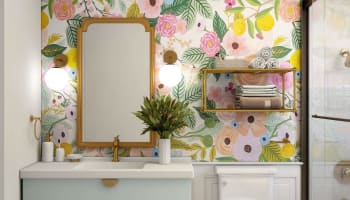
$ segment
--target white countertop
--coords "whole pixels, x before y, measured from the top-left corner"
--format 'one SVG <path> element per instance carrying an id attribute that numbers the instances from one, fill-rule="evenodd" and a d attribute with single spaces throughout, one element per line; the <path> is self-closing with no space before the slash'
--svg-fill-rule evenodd
<path id="1" fill-rule="evenodd" d="M 143 179 L 192 179 L 194 176 L 194 172 L 193 167 L 189 159 L 174 159 L 170 164 L 162 165 L 154 161 L 143 161 L 143 159 L 133 159 L 132 162 L 128 159 L 122 159 L 121 162 L 111 162 L 109 158 L 85 158 L 80 162 L 37 162 L 20 170 L 20 178 L 25 179 L 85 179 L 108 178 Z"/>
<path id="2" fill-rule="evenodd" d="M 293 166 L 291 165 L 299 166 L 303 165 L 303 162 L 192 162 L 193 165 L 213 165 L 218 166 L 216 165 L 223 166 L 227 165 L 234 166 Z"/>

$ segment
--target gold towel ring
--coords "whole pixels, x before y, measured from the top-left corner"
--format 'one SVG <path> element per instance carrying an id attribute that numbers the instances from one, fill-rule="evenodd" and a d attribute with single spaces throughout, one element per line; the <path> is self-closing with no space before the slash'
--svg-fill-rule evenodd
<path id="1" fill-rule="evenodd" d="M 41 118 L 39 117 L 35 117 L 32 115 L 30 115 L 30 121 L 33 122 L 34 120 L 34 136 L 36 140 L 40 141 L 41 129 L 41 123 L 40 126 L 40 131 L 38 136 L 37 133 L 37 122 L 41 122 Z"/>

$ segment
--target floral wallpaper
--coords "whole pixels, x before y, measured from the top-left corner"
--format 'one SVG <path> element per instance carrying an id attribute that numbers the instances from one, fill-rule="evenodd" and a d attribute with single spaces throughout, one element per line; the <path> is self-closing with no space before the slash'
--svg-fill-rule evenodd
<path id="1" fill-rule="evenodd" d="M 301 31 L 300 18 L 301 12 L 299 0 L 41 0 L 42 56 L 42 71 L 43 77 L 47 70 L 53 66 L 53 56 L 63 53 L 68 56 L 68 63 L 64 68 L 69 77 L 69 84 L 61 91 L 50 90 L 42 81 L 42 134 L 44 139 L 46 132 L 53 142 L 64 147 L 67 154 L 72 152 L 81 153 L 87 156 L 111 156 L 111 148 L 91 148 L 81 149 L 76 146 L 76 102 L 77 70 L 77 29 L 84 19 L 91 17 L 143 17 L 148 19 L 151 25 L 155 27 L 156 55 L 156 76 L 163 63 L 163 51 L 170 49 L 177 53 L 183 77 L 177 85 L 171 88 L 160 83 L 157 77 L 155 87 L 158 95 L 170 94 L 178 100 L 189 102 L 193 115 L 187 119 L 189 126 L 172 139 L 172 156 L 191 156 L 194 161 L 271 161 L 275 162 L 288 161 L 298 161 L 300 157 L 299 149 L 300 83 Z M 279 59 L 281 69 L 292 67 L 297 68 L 296 85 L 293 85 L 293 75 L 289 72 L 285 79 L 285 90 L 284 98 L 287 106 L 292 106 L 294 97 L 297 103 L 297 112 L 215 112 L 200 112 L 202 91 L 200 70 L 204 68 L 215 68 L 215 55 L 228 56 L 252 61 L 262 47 L 272 47 L 273 57 Z M 207 77 L 208 85 L 207 97 L 208 107 L 229 107 L 233 104 L 232 100 L 236 85 L 245 84 L 275 84 L 280 92 L 282 86 L 281 77 L 275 74 L 256 75 L 246 74 L 213 74 Z M 159 149 L 155 148 L 129 148 L 121 150 L 121 156 L 157 156 Z M 297 95 L 293 97 L 293 87 L 296 87 Z"/>

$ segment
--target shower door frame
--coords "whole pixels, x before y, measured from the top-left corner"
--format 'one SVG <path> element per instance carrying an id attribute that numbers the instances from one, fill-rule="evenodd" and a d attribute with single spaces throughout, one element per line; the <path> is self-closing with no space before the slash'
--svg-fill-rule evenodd
<path id="1" fill-rule="evenodd" d="M 309 118 L 308 120 L 309 112 L 309 52 L 309 9 L 312 4 L 315 0 L 302 0 L 302 13 L 301 17 L 302 27 L 302 46 L 301 50 L 302 54 L 301 83 L 302 87 L 301 92 L 301 106 L 300 110 L 301 120 L 300 124 L 301 130 L 300 128 L 301 134 L 301 161 L 304 163 L 302 167 L 301 180 L 302 180 L 301 187 L 301 193 L 302 191 L 301 198 L 303 200 L 309 200 L 310 189 L 309 168 L 310 164 L 309 159 L 309 136 L 308 132 L 309 128 Z"/>

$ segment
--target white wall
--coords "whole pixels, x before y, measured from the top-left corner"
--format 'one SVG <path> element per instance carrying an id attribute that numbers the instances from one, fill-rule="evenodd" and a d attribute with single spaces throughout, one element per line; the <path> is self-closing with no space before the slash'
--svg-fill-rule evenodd
<path id="1" fill-rule="evenodd" d="M 4 35 L 3 37 L 4 29 L 4 2 L 0 0 L 0 177 L 5 177 L 4 176 L 4 125 L 4 91 L 3 87 L 4 83 Z M 0 180 L 0 200 L 3 200 L 4 196 L 4 179 L 2 178 Z"/>
<path id="2" fill-rule="evenodd" d="M 38 150 L 39 144 L 35 139 L 33 135 L 33 125 L 29 120 L 30 114 L 40 115 L 41 83 L 41 72 L 40 39 L 41 35 L 40 30 L 40 1 L 32 0 L 20 1 L 4 0 L 4 91 L 4 128 L 5 132 L 4 137 L 4 183 L 4 200 L 20 200 L 20 188 L 19 169 L 29 164 L 38 160 Z"/>

